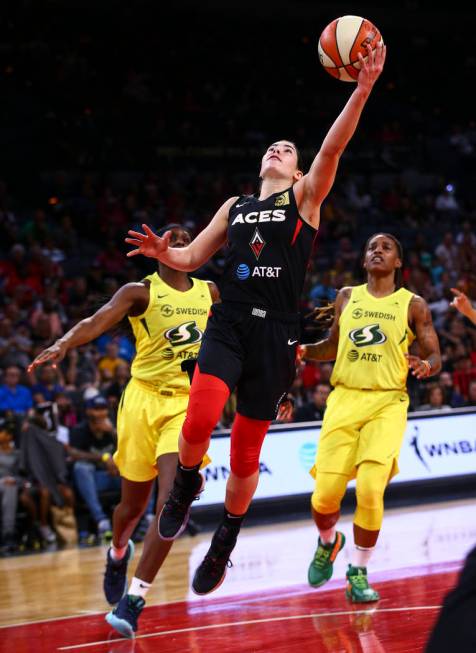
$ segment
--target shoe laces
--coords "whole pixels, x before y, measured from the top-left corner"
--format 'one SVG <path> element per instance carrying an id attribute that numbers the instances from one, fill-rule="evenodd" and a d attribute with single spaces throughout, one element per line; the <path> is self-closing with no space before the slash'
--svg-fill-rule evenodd
<path id="1" fill-rule="evenodd" d="M 135 628 L 137 624 L 137 620 L 140 615 L 145 604 L 145 602 L 142 597 L 127 595 L 123 606 L 119 616 L 127 620 Z"/>
<path id="2" fill-rule="evenodd" d="M 320 543 L 319 544 L 315 554 L 313 563 L 316 567 L 321 568 L 325 566 L 328 562 L 333 548 L 328 548 Z"/>
<path id="3" fill-rule="evenodd" d="M 194 490 L 193 494 L 187 489 L 177 485 L 175 485 L 170 493 L 163 509 L 175 512 L 180 511 L 187 512 L 190 500 L 194 501 L 200 499 L 200 494 L 199 490 Z"/>
<path id="4" fill-rule="evenodd" d="M 225 561 L 224 559 L 225 555 L 228 556 L 227 552 L 223 552 L 215 556 L 211 554 L 207 554 L 204 559 L 201 565 L 202 571 L 209 575 L 214 576 L 219 576 L 223 573 L 223 569 L 226 567 L 231 568 L 233 565 L 232 561 L 227 557 Z"/>
<path id="5" fill-rule="evenodd" d="M 369 589 L 369 585 L 367 575 L 363 572 L 359 570 L 356 574 L 349 575 L 349 581 L 356 589 L 360 590 L 364 590 Z"/>

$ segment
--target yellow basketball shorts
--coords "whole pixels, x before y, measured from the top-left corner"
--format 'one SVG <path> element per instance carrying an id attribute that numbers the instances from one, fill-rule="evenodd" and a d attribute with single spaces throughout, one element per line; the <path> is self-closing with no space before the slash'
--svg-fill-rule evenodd
<path id="1" fill-rule="evenodd" d="M 365 461 L 373 461 L 391 467 L 390 478 L 398 473 L 398 459 L 407 422 L 407 413 L 409 401 L 408 394 L 400 390 L 368 390 L 350 389 L 338 385 L 331 393 L 328 398 L 318 445 L 314 471 L 343 474 L 350 478 L 355 478 L 357 465 Z"/>
<path id="2" fill-rule="evenodd" d="M 114 460 L 122 476 L 129 480 L 139 482 L 151 480 L 157 476 L 156 459 L 162 455 L 178 452 L 178 439 L 185 417 L 188 401 L 188 393 L 175 394 L 173 391 L 160 389 L 132 377 L 125 389 L 120 401 L 117 418 L 118 445 Z"/>

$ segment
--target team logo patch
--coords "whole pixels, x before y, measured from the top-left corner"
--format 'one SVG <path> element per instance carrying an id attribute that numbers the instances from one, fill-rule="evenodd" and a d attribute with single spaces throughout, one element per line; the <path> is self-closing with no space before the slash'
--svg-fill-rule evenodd
<path id="1" fill-rule="evenodd" d="M 174 354 L 173 350 L 169 347 L 167 347 L 160 352 L 163 359 L 167 360 L 171 360 L 174 358 Z"/>
<path id="2" fill-rule="evenodd" d="M 266 243 L 260 233 L 257 227 L 254 232 L 253 236 L 249 244 L 257 260 L 258 260 L 261 253 Z"/>
<path id="3" fill-rule="evenodd" d="M 356 347 L 361 347 L 366 346 L 383 344 L 387 339 L 386 335 L 380 330 L 379 324 L 372 324 L 353 330 L 349 333 L 349 337 Z"/>
<path id="4" fill-rule="evenodd" d="M 275 201 L 275 205 L 276 207 L 285 206 L 290 204 L 289 195 L 289 191 L 286 191 L 277 197 Z"/>
<path id="5" fill-rule="evenodd" d="M 236 276 L 237 276 L 239 280 L 246 280 L 250 275 L 250 268 L 245 264 L 239 264 L 236 270 Z"/>
<path id="6" fill-rule="evenodd" d="M 359 354 L 357 350 L 353 349 L 347 353 L 347 357 L 350 362 L 354 362 L 358 360 L 359 356 Z"/>
<path id="7" fill-rule="evenodd" d="M 191 344 L 201 341 L 203 334 L 201 330 L 197 326 L 195 321 L 190 321 L 170 329 L 165 332 L 164 337 L 169 341 L 172 346 Z"/>
<path id="8" fill-rule="evenodd" d="M 169 317 L 173 315 L 174 311 L 172 306 L 168 304 L 163 304 L 160 308 L 161 315 L 165 317 Z"/>

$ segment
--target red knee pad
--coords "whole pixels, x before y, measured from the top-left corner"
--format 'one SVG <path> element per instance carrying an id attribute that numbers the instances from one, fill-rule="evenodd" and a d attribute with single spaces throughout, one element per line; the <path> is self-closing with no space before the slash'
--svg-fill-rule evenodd
<path id="1" fill-rule="evenodd" d="M 242 479 L 252 475 L 259 469 L 259 460 L 262 444 L 271 422 L 267 420 L 259 420 L 246 417 L 237 413 L 233 425 L 231 435 L 231 450 L 230 457 L 231 469 L 234 474 Z"/>
<path id="2" fill-rule="evenodd" d="M 186 417 L 182 429 L 183 438 L 190 444 L 199 444 L 207 441 L 220 418 L 230 393 L 229 389 L 225 382 L 215 376 L 201 373 L 197 365 L 193 376 Z"/>

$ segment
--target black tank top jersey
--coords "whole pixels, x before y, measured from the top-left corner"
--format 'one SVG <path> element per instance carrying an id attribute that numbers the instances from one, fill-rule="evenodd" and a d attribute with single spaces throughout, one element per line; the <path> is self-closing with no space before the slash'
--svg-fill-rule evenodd
<path id="1" fill-rule="evenodd" d="M 229 210 L 228 233 L 228 244 L 223 275 L 219 283 L 222 301 L 239 302 L 287 313 L 297 312 L 314 239 L 317 231 L 302 219 L 299 215 L 294 193 L 292 187 L 283 192 L 276 193 L 261 201 L 253 196 L 241 196 Z"/>

